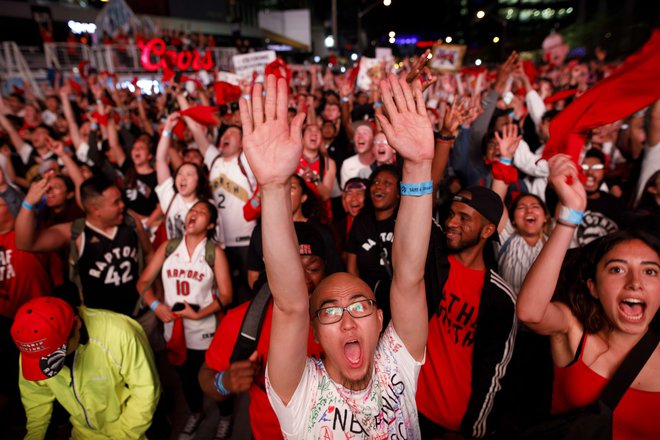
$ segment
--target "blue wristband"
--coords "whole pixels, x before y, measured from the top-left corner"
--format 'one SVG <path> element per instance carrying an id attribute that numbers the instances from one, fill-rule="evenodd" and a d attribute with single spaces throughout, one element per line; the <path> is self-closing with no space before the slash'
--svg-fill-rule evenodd
<path id="1" fill-rule="evenodd" d="M 171 131 L 167 130 L 163 130 L 162 135 L 164 137 L 171 137 L 172 133 Z"/>
<path id="2" fill-rule="evenodd" d="M 214 387 L 216 391 L 220 394 L 225 395 L 225 396 L 231 394 L 223 385 L 222 383 L 222 379 L 224 375 L 224 371 L 215 374 L 214 379 Z"/>
<path id="3" fill-rule="evenodd" d="M 377 101 L 373 103 L 373 107 L 380 107 L 384 104 L 380 101 Z"/>
<path id="4" fill-rule="evenodd" d="M 257 200 L 253 198 L 250 201 L 252 207 L 257 208 L 260 206 L 260 201 Z"/>
<path id="5" fill-rule="evenodd" d="M 162 303 L 158 300 L 156 300 L 151 303 L 150 307 L 152 311 L 155 311 L 158 305 L 159 305 Z"/>
<path id="6" fill-rule="evenodd" d="M 500 163 L 505 164 L 503 165 L 511 166 L 513 161 L 512 158 L 509 158 L 501 157 L 498 159 Z"/>
<path id="7" fill-rule="evenodd" d="M 433 181 L 431 180 L 429 181 L 422 182 L 416 183 L 400 183 L 400 190 L 401 196 L 421 196 L 433 193 Z"/>
<path id="8" fill-rule="evenodd" d="M 563 206 L 562 206 L 560 210 L 559 216 L 558 220 L 568 223 L 572 225 L 577 225 L 581 224 L 584 212 L 585 211 L 576 210 Z"/>
<path id="9" fill-rule="evenodd" d="M 23 200 L 21 204 L 23 208 L 25 208 L 27 210 L 33 210 L 35 206 L 29 203 L 24 200 Z"/>

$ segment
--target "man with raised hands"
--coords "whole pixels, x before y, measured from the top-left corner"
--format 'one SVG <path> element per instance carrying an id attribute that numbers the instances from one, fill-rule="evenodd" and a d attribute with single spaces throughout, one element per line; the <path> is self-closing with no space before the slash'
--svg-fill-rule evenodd
<path id="1" fill-rule="evenodd" d="M 390 297 L 393 320 L 381 336 L 382 314 L 369 287 L 357 277 L 344 273 L 333 274 L 320 283 L 309 299 L 290 213 L 289 178 L 296 168 L 302 152 L 301 132 L 304 115 L 299 113 L 288 127 L 287 120 L 287 86 L 284 80 L 268 75 L 264 101 L 261 84 L 254 87 L 251 102 L 241 99 L 240 104 L 244 132 L 243 147 L 262 191 L 262 218 L 264 259 L 274 302 L 266 385 L 268 395 L 286 439 L 328 438 L 420 438 L 415 401 L 417 377 L 424 360 L 428 323 L 423 317 L 426 310 L 424 267 L 430 234 L 432 202 L 431 162 L 433 155 L 433 132 L 426 112 L 420 84 L 409 85 L 391 76 L 381 83 L 384 104 L 389 116 L 379 118 L 390 143 L 404 160 L 401 204 L 396 225 L 393 249 L 393 278 Z M 307 330 L 311 320 L 315 338 L 327 353 L 323 361 L 306 358 Z"/>

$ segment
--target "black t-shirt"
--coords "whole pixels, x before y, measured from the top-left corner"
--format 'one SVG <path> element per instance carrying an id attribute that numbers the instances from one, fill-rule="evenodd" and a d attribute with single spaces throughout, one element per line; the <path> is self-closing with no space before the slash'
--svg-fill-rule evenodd
<path id="1" fill-rule="evenodd" d="M 136 282 L 139 277 L 138 252 L 138 237 L 136 232 L 132 227 L 122 224 L 118 228 L 112 239 L 92 229 L 86 225 L 83 232 L 83 248 L 78 261 L 78 269 L 80 277 L 85 305 L 89 307 L 106 309 L 131 316 L 139 296 L 136 287 Z"/>
<path id="2" fill-rule="evenodd" d="M 583 246 L 596 239 L 617 231 L 620 227 L 621 223 L 622 215 L 625 209 L 623 204 L 620 199 L 600 190 L 600 196 L 595 199 L 588 199 L 582 222 L 578 228 L 577 233 L 578 245 Z"/>
<path id="3" fill-rule="evenodd" d="M 391 268 L 391 257 L 393 237 L 396 215 L 392 216 L 385 220 L 377 221 L 374 214 L 370 212 L 359 213 L 351 227 L 346 245 L 346 252 L 356 254 L 358 270 L 361 278 L 373 289 L 378 281 L 391 279 L 387 268 Z"/>
<path id="4" fill-rule="evenodd" d="M 316 229 L 323 241 L 326 251 L 326 276 L 336 272 L 344 271 L 336 246 L 332 232 L 326 225 L 313 221 L 308 223 Z M 252 271 L 265 272 L 265 266 L 263 258 L 263 251 L 261 222 L 253 230 L 248 248 L 247 261 L 247 269 Z"/>
<path id="5" fill-rule="evenodd" d="M 155 188 L 157 185 L 157 176 L 155 170 L 147 174 L 137 174 L 135 184 L 130 186 L 127 183 L 123 190 L 123 196 L 124 202 L 127 208 L 132 210 L 143 216 L 149 216 L 158 204 L 158 198 L 155 192 Z"/>

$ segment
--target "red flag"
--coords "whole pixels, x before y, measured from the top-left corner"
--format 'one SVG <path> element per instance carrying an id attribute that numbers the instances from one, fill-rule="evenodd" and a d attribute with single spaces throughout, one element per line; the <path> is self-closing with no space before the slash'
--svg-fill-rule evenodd
<path id="1" fill-rule="evenodd" d="M 214 115 L 218 110 L 218 107 L 206 106 L 193 106 L 179 112 L 183 116 L 188 116 L 196 122 L 205 125 L 214 125 L 218 123 Z"/>
<path id="2" fill-rule="evenodd" d="M 547 105 L 552 104 L 558 101 L 564 100 L 577 94 L 578 90 L 576 89 L 565 89 L 567 90 L 562 90 L 544 99 L 544 104 Z"/>
<path id="3" fill-rule="evenodd" d="M 77 95 L 81 95 L 82 91 L 81 85 L 76 81 L 72 79 L 69 79 L 68 81 L 70 86 Z"/>
<path id="4" fill-rule="evenodd" d="M 550 125 L 550 138 L 544 149 L 543 158 L 547 159 L 559 153 L 569 154 L 577 164 L 589 130 L 619 120 L 652 103 L 660 98 L 660 83 L 657 76 L 660 69 L 660 30 L 655 30 L 650 39 L 640 51 L 630 56 L 622 66 L 607 78 L 601 81 L 573 102 L 569 106 L 553 119 Z M 575 135 L 571 140 L 569 135 Z"/>
<path id="5" fill-rule="evenodd" d="M 227 104 L 231 102 L 237 101 L 241 95 L 241 90 L 238 86 L 225 82 L 220 81 L 214 83 L 214 88 L 216 99 L 216 105 L 222 105 Z"/>
<path id="6" fill-rule="evenodd" d="M 264 78 L 271 74 L 275 75 L 276 79 L 283 78 L 286 80 L 288 85 L 291 79 L 292 75 L 292 71 L 282 59 L 277 58 L 272 62 L 265 67 Z"/>
<path id="7" fill-rule="evenodd" d="M 190 81 L 194 83 L 197 89 L 198 88 L 203 88 L 203 87 L 202 83 L 198 80 L 192 77 L 186 76 L 187 75 L 182 75 L 180 78 L 180 83 L 184 83 L 188 81 Z"/>
<path id="8" fill-rule="evenodd" d="M 168 360 L 172 365 L 181 366 L 186 361 L 187 355 L 187 347 L 184 327 L 183 318 L 179 317 L 174 320 L 171 337 L 166 346 L 168 350 Z"/>

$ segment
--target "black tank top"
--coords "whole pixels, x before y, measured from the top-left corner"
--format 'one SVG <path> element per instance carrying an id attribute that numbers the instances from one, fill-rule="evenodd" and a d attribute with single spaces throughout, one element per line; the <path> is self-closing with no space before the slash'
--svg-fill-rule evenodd
<path id="1" fill-rule="evenodd" d="M 138 297 L 136 282 L 139 277 L 138 254 L 138 240 L 137 233 L 129 226 L 123 224 L 118 227 L 113 240 L 85 225 L 83 232 L 84 247 L 78 262 L 79 271 L 85 305 L 89 307 L 106 309 L 131 316 L 135 307 Z"/>

